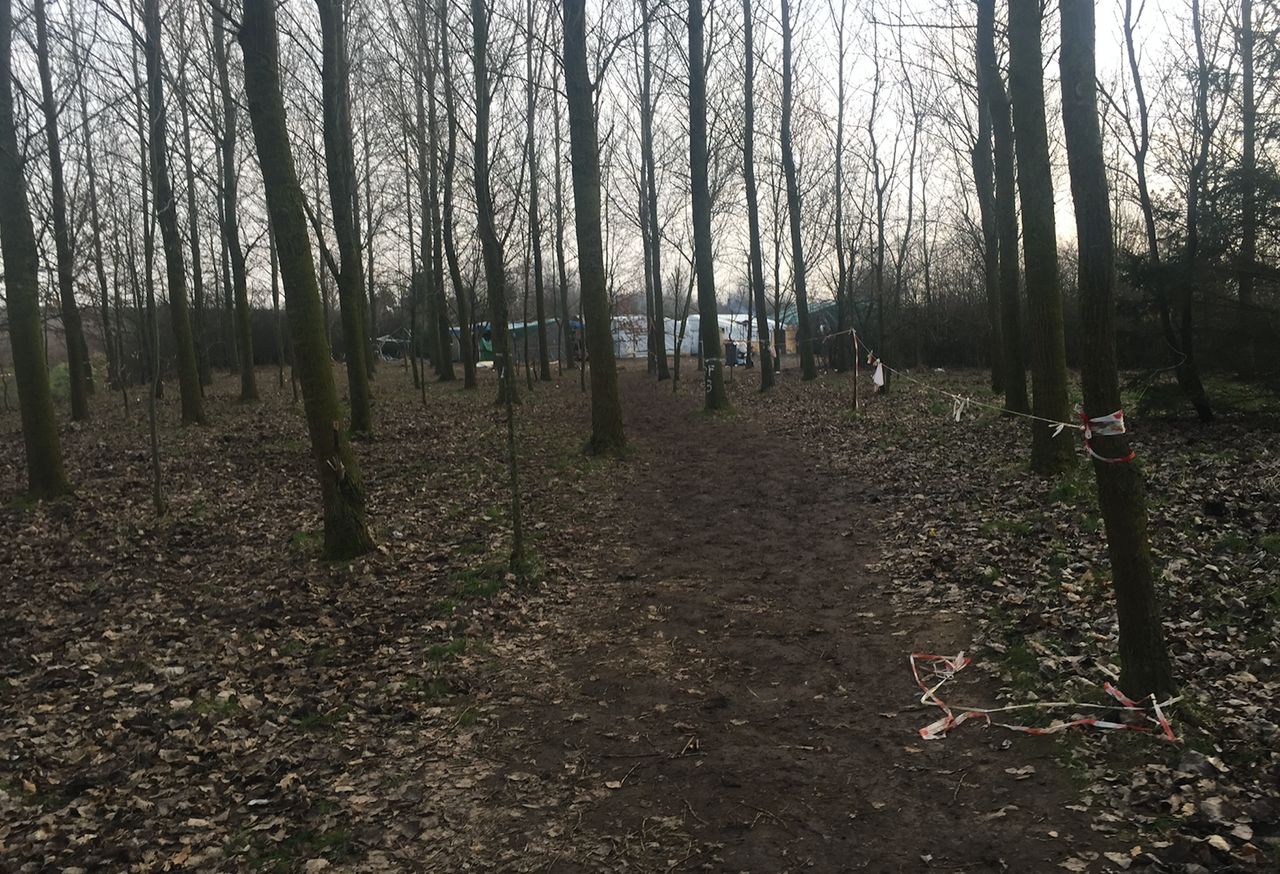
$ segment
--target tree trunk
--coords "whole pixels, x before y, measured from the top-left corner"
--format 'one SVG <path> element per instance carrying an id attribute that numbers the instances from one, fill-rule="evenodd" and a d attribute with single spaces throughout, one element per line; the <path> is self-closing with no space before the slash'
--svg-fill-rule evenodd
<path id="1" fill-rule="evenodd" d="M 268 217 L 267 227 L 271 280 L 271 294 L 272 298 L 275 356 L 277 367 L 277 387 L 282 389 L 285 383 L 284 372 L 284 346 L 280 306 L 280 276 L 278 251 L 273 227 Z"/>
<path id="2" fill-rule="evenodd" d="M 1155 208 L 1150 193 L 1146 169 L 1146 160 L 1150 145 L 1149 113 L 1134 41 L 1134 20 L 1131 0 L 1126 0 L 1123 27 L 1128 61 L 1133 83 L 1137 113 L 1138 129 L 1134 138 L 1134 164 L 1139 205 L 1142 213 L 1147 247 L 1151 288 L 1155 298 L 1162 332 L 1166 343 L 1173 355 L 1175 375 L 1181 389 L 1191 398 L 1198 377 L 1187 370 L 1187 359 L 1181 352 L 1181 339 L 1172 315 L 1170 297 L 1171 277 L 1162 262 L 1155 217 Z"/>
<path id="3" fill-rule="evenodd" d="M 322 87 L 324 152 L 334 230 L 338 246 L 340 267 L 337 279 L 342 321 L 351 415 L 351 429 L 354 434 L 367 435 L 372 433 L 371 395 L 368 364 L 372 354 L 365 325 L 366 303 L 362 286 L 364 279 L 357 227 L 354 214 L 355 192 L 354 163 L 350 130 L 348 58 L 344 0 L 317 0 L 322 32 Z"/>
<path id="4" fill-rule="evenodd" d="M 1205 55 L 1199 0 L 1191 0 L 1191 18 L 1197 55 L 1196 124 L 1198 150 L 1192 162 L 1187 187 L 1185 265 L 1179 284 L 1181 292 L 1178 344 L 1181 360 L 1175 371 L 1181 387 L 1188 396 L 1202 423 L 1212 422 L 1214 415 L 1204 388 L 1194 346 L 1195 297 L 1199 268 L 1200 200 L 1208 163 L 1213 127 L 1208 108 L 1208 97 L 1211 73 Z"/>
<path id="5" fill-rule="evenodd" d="M 748 219 L 750 277 L 758 332 L 759 357 L 761 372 L 761 391 L 766 391 L 774 386 L 774 378 L 763 269 L 758 200 L 754 159 L 754 74 L 755 58 L 752 31 L 751 0 L 743 0 L 744 30 L 744 142 L 743 167 Z"/>
<path id="6" fill-rule="evenodd" d="M 489 132 L 491 95 L 487 58 L 488 22 L 486 0 L 471 0 L 475 96 L 476 100 L 473 175 L 476 198 L 477 219 L 491 318 L 490 326 L 495 366 L 502 368 L 498 402 L 515 401 L 514 360 L 509 325 L 504 254 L 495 221 L 490 181 L 489 150 Z"/>
<path id="7" fill-rule="evenodd" d="M 991 388 L 993 393 L 1002 393 L 1004 389 L 1005 366 L 1001 319 L 1001 301 L 999 255 L 999 238 L 996 218 L 991 109 L 985 90 L 979 87 L 977 102 L 978 130 L 971 157 L 980 216 L 983 245 L 983 271 L 990 339 L 989 348 L 991 371 Z M 991 37 L 990 29 L 994 24 L 989 18 L 980 22 L 977 58 L 978 79 L 982 81 L 983 56 L 982 41 Z"/>
<path id="8" fill-rule="evenodd" d="M 1082 375 L 1085 413 L 1091 417 L 1103 416 L 1120 409 L 1121 399 L 1117 372 L 1114 329 L 1114 252 L 1104 156 L 1098 118 L 1094 53 L 1094 0 L 1061 0 L 1061 72 L 1064 123 L 1079 250 L 1079 285 L 1083 325 Z M 1135 461 L 1123 461 L 1131 453 L 1127 435 L 1095 435 L 1094 448 L 1104 458 L 1093 460 L 1111 560 L 1120 632 L 1121 687 L 1131 698 L 1140 699 L 1152 694 L 1162 696 L 1174 690 L 1171 669 L 1163 637 L 1147 536 L 1147 513 L 1141 469 Z"/>
<path id="9" fill-rule="evenodd" d="M 999 291 L 1001 307 L 1001 334 L 1003 342 L 1003 378 L 1005 406 L 1010 412 L 1025 413 L 1030 411 L 1022 349 L 1020 307 L 1020 268 L 1018 250 L 1018 226 L 1013 135 L 1009 99 L 1001 78 L 995 46 L 995 0 L 978 0 L 978 60 L 980 91 L 991 117 L 994 153 L 995 193 L 994 208 L 999 253 Z"/>
<path id="10" fill-rule="evenodd" d="M 590 367 L 592 422 L 590 450 L 596 454 L 621 450 L 625 443 L 607 295 L 601 227 L 601 190 L 597 134 L 592 88 L 587 67 L 584 0 L 564 0 L 564 57 L 566 95 L 568 100 L 572 176 L 581 297 Z"/>
<path id="11" fill-rule="evenodd" d="M 671 378 L 665 350 L 665 320 L 661 252 L 661 230 L 658 219 L 658 203 L 656 177 L 656 163 L 653 146 L 653 124 L 654 98 L 652 90 L 651 18 L 654 13 L 650 0 L 642 0 L 643 64 L 641 106 L 641 147 L 646 189 L 645 196 L 650 247 L 653 310 L 657 325 L 656 333 L 660 341 L 656 356 L 657 378 L 661 381 Z"/>
<path id="12" fill-rule="evenodd" d="M 574 351 L 575 330 L 572 326 L 572 317 L 568 303 L 568 284 L 565 248 L 565 220 L 562 164 L 564 151 L 558 100 L 558 81 L 553 88 L 553 96 L 557 103 L 556 109 L 552 112 L 553 122 L 553 135 L 556 158 L 554 166 L 556 224 L 555 222 L 555 244 L 558 294 L 560 306 L 560 359 L 563 369 L 574 370 L 578 365 Z M 554 70 L 558 75 L 560 65 L 555 65 Z"/>
<path id="13" fill-rule="evenodd" d="M 720 339 L 714 271 L 714 255 L 711 231 L 712 202 L 709 189 L 706 108 L 706 72 L 704 56 L 704 28 L 702 0 L 688 0 L 690 172 L 695 265 L 700 322 L 700 347 L 705 375 L 705 409 L 712 410 L 727 408 L 728 401 L 723 382 L 723 362 Z"/>
<path id="14" fill-rule="evenodd" d="M 537 321 L 539 380 L 550 381 L 551 377 L 545 305 L 545 292 L 538 187 L 539 175 L 534 122 L 536 85 L 533 56 L 534 1 L 528 0 L 527 5 L 526 86 L 526 129 L 530 180 L 528 213 L 531 239 L 536 317 Z"/>
<path id="15" fill-rule="evenodd" d="M 781 155 L 786 181 L 792 250 L 793 276 L 797 315 L 797 339 L 803 380 L 814 380 L 817 375 L 811 328 L 809 318 L 801 225 L 801 202 L 792 144 L 791 123 L 793 97 L 792 25 L 789 0 L 781 0 L 782 58 L 782 92 Z"/>
<path id="16" fill-rule="evenodd" d="M 332 559 L 350 559 L 374 548 L 365 523 L 365 496 L 357 460 L 352 452 L 341 419 L 302 194 L 291 152 L 280 80 L 274 0 L 245 0 L 239 39 L 244 55 L 246 97 L 271 221 L 278 249 L 296 369 L 300 378 L 313 455 L 322 493 L 325 526 L 324 555 Z"/>
<path id="17" fill-rule="evenodd" d="M 451 53 L 446 18 L 447 0 L 439 0 L 437 20 L 442 75 L 444 79 L 447 136 L 443 167 L 444 180 L 441 225 L 442 241 L 457 304 L 460 354 L 464 373 L 464 389 L 476 388 L 476 360 L 474 344 L 474 318 L 469 294 L 463 283 L 457 251 L 453 214 L 453 197 L 456 161 L 457 129 L 456 97 L 451 64 Z"/>
<path id="18" fill-rule="evenodd" d="M 108 383 L 114 388 L 123 383 L 122 361 L 118 353 L 116 336 L 112 333 L 110 310 L 110 288 L 107 277 L 102 240 L 102 226 L 98 193 L 98 183 L 87 104 L 86 90 L 82 80 L 78 85 L 81 121 L 84 132 L 84 156 L 87 179 L 90 224 L 95 274 L 100 295 L 103 339 L 107 360 Z"/>
<path id="19" fill-rule="evenodd" d="M 236 160 L 238 113 L 230 85 L 226 45 L 220 28 L 216 22 L 212 35 L 214 65 L 216 69 L 222 105 L 222 126 L 218 146 L 222 178 L 222 191 L 224 202 L 222 211 L 224 244 L 228 253 L 234 294 L 234 318 L 240 377 L 240 401 L 245 402 L 258 400 L 252 342 L 251 312 L 248 297 L 246 261 L 239 234 L 238 213 L 238 175 Z"/>
<path id="20" fill-rule="evenodd" d="M 1240 353 L 1239 360 L 1243 372 L 1251 374 L 1256 370 L 1256 346 L 1258 338 L 1254 297 L 1257 248 L 1257 196 L 1256 127 L 1254 33 L 1252 9 L 1253 0 L 1240 0 L 1240 51 L 1242 66 L 1242 151 L 1240 171 L 1242 211 L 1238 275 Z"/>
<path id="21" fill-rule="evenodd" d="M 428 222 L 422 233 L 429 234 L 431 247 L 431 291 L 434 295 L 441 358 L 438 373 L 440 381 L 451 382 L 456 380 L 452 359 L 452 337 L 444 279 L 442 218 L 440 209 L 438 125 L 435 92 L 438 57 L 436 47 L 429 38 L 434 30 L 430 25 L 427 15 L 427 0 L 419 0 L 420 5 L 422 41 L 431 48 L 425 66 L 427 102 L 428 204 Z"/>
<path id="22" fill-rule="evenodd" d="M 1032 412 L 1038 417 L 1061 422 L 1069 415 L 1065 344 L 1059 276 L 1053 190 L 1044 102 L 1041 39 L 1041 9 L 1039 0 L 1010 0 L 1009 12 L 1010 88 L 1014 121 L 1019 194 L 1023 221 L 1023 242 L 1029 322 L 1032 338 Z M 1075 459 L 1069 435 L 1037 423 L 1032 428 L 1031 468 L 1044 475 L 1054 475 L 1067 469 Z"/>
<path id="23" fill-rule="evenodd" d="M 205 422 L 194 341 L 189 315 L 186 287 L 186 274 L 175 202 L 167 164 L 166 120 L 164 103 L 159 0 L 145 0 L 144 12 L 150 129 L 150 166 L 156 216 L 160 229 L 165 258 L 170 314 L 175 342 L 183 424 L 201 424 Z"/>
<path id="24" fill-rule="evenodd" d="M 54 497 L 70 491 L 63 467 L 58 429 L 53 405 L 41 334 L 41 309 L 39 296 L 38 253 L 16 133 L 13 108 L 11 44 L 13 30 L 11 0 L 0 0 L 0 199 L 6 206 L 0 210 L 0 245 L 3 255 L 7 313 L 28 473 L 28 495 L 38 499 Z"/>
<path id="25" fill-rule="evenodd" d="M 72 419 L 78 421 L 88 420 L 91 368 L 79 308 L 75 297 L 74 256 L 67 216 L 67 204 L 59 128 L 59 111 L 51 74 L 45 0 L 33 0 L 37 42 L 37 57 L 41 90 L 41 98 L 49 163 L 52 217 L 55 245 L 59 296 L 68 362 Z"/>
<path id="26" fill-rule="evenodd" d="M 192 262 L 192 284 L 194 320 L 193 325 L 200 382 L 202 387 L 213 384 L 205 333 L 203 273 L 201 259 L 201 239 L 199 231 L 199 214 L 196 208 L 196 179 L 191 134 L 190 111 L 190 95 L 185 74 L 187 57 L 183 57 L 179 72 L 179 106 L 182 124 L 183 157 L 186 182 L 186 194 L 188 230 Z M 215 31 L 213 38 L 217 38 L 215 21 Z"/>

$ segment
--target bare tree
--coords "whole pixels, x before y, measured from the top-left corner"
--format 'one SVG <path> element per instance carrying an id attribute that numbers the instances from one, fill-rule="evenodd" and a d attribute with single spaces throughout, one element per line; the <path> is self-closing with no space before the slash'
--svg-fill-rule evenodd
<path id="1" fill-rule="evenodd" d="M 59 297 L 67 350 L 72 418 L 80 422 L 88 418 L 92 375 L 80 312 L 75 297 L 75 258 L 67 211 L 67 198 L 63 166 L 61 137 L 59 127 L 59 108 L 53 85 L 45 0 L 33 0 L 37 41 L 36 49 L 41 91 L 41 104 L 45 125 L 45 136 L 48 157 Z"/>
<path id="2" fill-rule="evenodd" d="M 301 384 L 313 458 L 321 489 L 325 529 L 324 552 L 327 558 L 350 559 L 374 548 L 365 523 L 365 496 L 359 468 L 341 421 L 321 303 L 305 215 L 304 200 L 289 141 L 281 85 L 276 13 L 274 0 L 245 0 L 238 38 L 244 55 L 245 89 L 271 223 L 277 241 L 295 363 Z"/>
<path id="3" fill-rule="evenodd" d="M 1028 311 L 1032 342 L 1032 410 L 1039 418 L 1065 422 L 1068 415 L 1066 356 L 1059 274 L 1053 190 L 1044 102 L 1041 39 L 1041 9 L 1039 0 L 1009 0 L 1010 79 L 1023 232 Z M 1073 462 L 1073 449 L 1067 433 L 1038 425 L 1032 429 L 1031 468 L 1045 475 L 1060 473 Z"/>
<path id="4" fill-rule="evenodd" d="M 625 442 L 608 303 L 601 224 L 601 207 L 599 153 L 592 87 L 587 66 L 584 0 L 564 0 L 564 60 L 566 92 L 569 109 L 569 124 L 581 301 L 584 312 L 587 346 L 590 359 L 592 430 L 589 446 L 593 453 L 615 452 L 623 448 Z"/>
<path id="5" fill-rule="evenodd" d="M 150 167 L 155 209 L 165 257 L 170 316 L 176 346 L 177 364 L 183 423 L 201 425 L 205 421 L 197 361 L 186 292 L 186 274 L 174 195 L 168 170 L 167 137 L 159 0 L 144 0 L 144 21 L 149 123 Z"/>
<path id="6" fill-rule="evenodd" d="M 1114 254 L 1105 164 L 1098 116 L 1094 51 L 1095 33 L 1093 0 L 1060 0 L 1062 39 L 1060 57 L 1064 119 L 1079 252 L 1079 286 L 1084 327 L 1082 374 L 1085 414 L 1092 418 L 1105 418 L 1120 410 L 1121 401 L 1116 359 L 1114 324 Z M 1147 534 L 1147 511 L 1141 470 L 1133 461 L 1128 437 L 1122 426 L 1105 425 L 1095 433 L 1093 463 L 1106 530 L 1120 630 L 1121 687 L 1132 698 L 1166 694 L 1173 690 L 1172 673 L 1162 631 Z"/>
<path id="7" fill-rule="evenodd" d="M 60 441 L 52 401 L 41 335 L 38 253 L 15 126 L 11 52 L 13 28 L 11 0 L 0 0 L 0 203 L 0 240 L 5 268 L 4 275 L 10 339 L 19 400 L 28 477 L 28 494 L 34 498 L 52 498 L 70 491 L 63 469 Z"/>

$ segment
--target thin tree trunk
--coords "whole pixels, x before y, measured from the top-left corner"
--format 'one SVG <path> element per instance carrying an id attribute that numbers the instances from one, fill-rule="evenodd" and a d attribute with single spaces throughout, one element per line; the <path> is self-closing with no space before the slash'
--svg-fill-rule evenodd
<path id="1" fill-rule="evenodd" d="M 245 0 L 239 41 L 244 53 L 245 89 L 269 213 L 277 240 L 295 363 L 300 381 L 316 471 L 321 485 L 325 524 L 324 555 L 332 559 L 350 559 L 374 548 L 365 523 L 365 495 L 358 464 L 343 429 L 301 189 L 290 146 L 280 80 L 274 0 Z"/>
<path id="2" fill-rule="evenodd" d="M 563 369 L 574 370 L 578 365 L 574 349 L 574 331 L 568 303 L 568 285 L 565 249 L 565 220 L 562 164 L 564 152 L 559 107 L 559 65 L 554 65 L 554 73 L 557 79 L 553 86 L 553 98 L 556 104 L 551 114 L 553 119 L 553 135 L 556 159 L 554 163 L 555 201 L 556 220 L 555 225 L 555 245 L 557 268 L 557 281 L 560 306 L 560 361 Z"/>
<path id="3" fill-rule="evenodd" d="M 107 357 L 108 382 L 112 388 L 118 387 L 122 380 L 122 363 L 118 355 L 117 340 L 112 331 L 110 309 L 110 288 L 106 272 L 102 240 L 102 227 L 98 194 L 98 179 L 96 171 L 85 89 L 82 79 L 78 87 L 82 125 L 84 132 L 84 156 L 87 178 L 91 235 L 95 274 L 100 295 L 103 341 Z"/>
<path id="4" fill-rule="evenodd" d="M 511 501 L 512 547 L 510 563 L 513 570 L 524 568 L 522 512 L 514 422 L 514 405 L 516 401 L 515 366 L 510 336 L 505 284 L 505 262 L 495 222 L 489 176 L 489 130 L 491 93 L 487 56 L 489 27 L 485 0 L 471 0 L 474 78 L 476 102 L 473 176 L 484 267 L 491 314 L 491 334 L 495 359 L 501 382 L 499 401 L 506 407 L 507 453 Z"/>
<path id="5" fill-rule="evenodd" d="M 240 376 L 240 401 L 245 402 L 258 400 L 253 351 L 251 313 L 248 297 L 246 260 L 239 233 L 238 212 L 238 174 L 236 163 L 238 112 L 230 85 L 226 46 L 222 33 L 216 22 L 212 33 L 214 65 L 217 73 L 222 105 L 222 125 L 219 147 L 224 203 L 222 212 L 224 244 L 228 253 L 234 294 L 234 319 Z"/>
<path id="6" fill-rule="evenodd" d="M 646 189 L 645 198 L 647 209 L 648 236 L 650 243 L 653 312 L 658 325 L 657 335 L 660 339 L 656 362 L 658 381 L 670 378 L 665 349 L 665 320 L 661 252 L 661 230 L 658 219 L 658 208 L 656 166 L 653 144 L 653 126 L 654 98 L 652 90 L 651 18 L 654 13 L 650 0 L 642 0 L 643 70 L 641 104 L 641 147 Z"/>
<path id="7" fill-rule="evenodd" d="M 1086 415 L 1099 418 L 1120 409 L 1121 400 L 1116 361 L 1114 329 L 1114 253 L 1105 164 L 1097 111 L 1093 0 L 1060 0 L 1061 28 L 1060 56 L 1064 123 L 1079 250 L 1079 283 L 1083 324 L 1082 380 Z M 1173 692 L 1172 672 L 1162 631 L 1147 534 L 1147 512 L 1142 474 L 1137 462 L 1123 460 L 1131 454 L 1127 435 L 1094 435 L 1094 448 L 1103 458 L 1094 458 L 1100 505 L 1106 529 L 1120 631 L 1121 688 L 1133 699 Z"/>
<path id="8" fill-rule="evenodd" d="M 474 317 L 468 290 L 463 283 L 457 251 L 453 215 L 453 198 L 457 144 L 457 121 L 455 88 L 451 64 L 451 53 L 446 18 L 447 0 L 439 0 L 437 12 L 441 67 L 444 83 L 447 137 L 443 166 L 444 180 L 441 225 L 443 245 L 457 304 L 460 354 L 464 373 L 464 389 L 476 388 L 476 359 L 474 341 Z"/>
<path id="9" fill-rule="evenodd" d="M 706 72 L 704 56 L 704 26 L 702 0 L 688 0 L 689 115 L 690 171 L 695 267 L 697 278 L 701 347 L 705 377 L 705 408 L 710 411 L 728 407 L 723 378 L 723 362 L 720 340 L 714 269 L 714 258 L 711 229 L 712 206 L 708 180 L 708 157 L 706 111 Z"/>
<path id="10" fill-rule="evenodd" d="M 799 347 L 802 380 L 811 380 L 817 377 L 814 343 L 809 317 L 806 283 L 806 273 L 801 225 L 801 204 L 791 133 L 793 77 L 792 23 L 789 0 L 781 0 L 782 60 L 782 92 L 781 155 L 786 181 L 792 250 L 793 278 L 797 316 L 797 343 Z"/>
<path id="11" fill-rule="evenodd" d="M 996 218 L 991 112 L 984 93 L 980 88 L 977 103 L 978 125 L 977 140 L 973 147 L 971 157 L 980 217 L 983 245 L 983 276 L 986 295 L 989 332 L 989 354 L 991 370 L 991 391 L 998 394 L 1003 392 L 1005 368 L 1001 318 L 999 243 Z M 981 65 L 981 51 L 977 62 Z"/>
<path id="12" fill-rule="evenodd" d="M 75 297 L 74 256 L 67 216 L 67 204 L 59 128 L 59 110 L 52 79 L 45 0 L 33 0 L 37 41 L 37 58 L 41 90 L 41 104 L 45 125 L 45 137 L 49 166 L 52 214 L 60 307 L 67 353 L 72 419 L 78 421 L 88 420 L 91 368 L 79 308 Z"/>
<path id="13" fill-rule="evenodd" d="M 533 53 L 534 37 L 534 0 L 527 0 L 526 9 L 526 127 L 530 185 L 528 211 L 532 252 L 535 305 L 537 324 L 539 380 L 550 381 L 551 377 L 545 305 L 545 293 L 541 229 L 539 214 L 539 164 L 534 123 L 536 86 Z"/>
<path id="14" fill-rule="evenodd" d="M 1187 187 L 1186 222 L 1187 227 L 1184 271 L 1179 283 L 1181 294 L 1178 338 L 1181 363 L 1177 370 L 1178 379 L 1203 424 L 1210 422 L 1215 418 L 1202 381 L 1194 344 L 1195 294 L 1198 280 L 1200 229 L 1200 201 L 1206 173 L 1213 130 L 1208 109 L 1208 97 L 1211 73 L 1205 55 L 1202 20 L 1199 0 L 1191 0 L 1191 21 L 1195 40 L 1197 63 L 1197 80 L 1195 109 L 1198 149 L 1191 166 Z"/>
<path id="15" fill-rule="evenodd" d="M 150 165 L 157 220 L 159 224 L 165 257 L 170 314 L 174 336 L 183 424 L 201 424 L 205 421 L 194 342 L 188 309 L 185 267 L 174 196 L 170 182 L 167 159 L 166 117 L 164 103 L 159 0 L 145 0 L 146 61 L 150 120 Z"/>
<path id="16" fill-rule="evenodd" d="M 199 225 L 199 214 L 196 208 L 194 159 L 192 145 L 189 101 L 190 95 L 185 74 L 186 62 L 185 57 L 179 68 L 180 93 L 178 102 L 182 124 L 183 157 L 187 191 L 188 229 L 192 262 L 192 281 L 194 320 L 193 328 L 196 346 L 197 364 L 201 387 L 212 385 L 212 376 L 209 366 L 204 329 L 204 294 Z M 217 38 L 216 23 L 212 38 Z"/>
<path id="17" fill-rule="evenodd" d="M 506 291 L 505 259 L 494 216 L 489 163 L 489 133 L 491 94 L 487 58 L 488 22 L 486 0 L 471 0 L 473 43 L 473 61 L 476 107 L 473 172 L 478 226 L 490 313 L 490 330 L 495 366 L 502 368 L 498 402 L 514 401 L 515 384 L 513 379 L 514 359 L 509 327 L 509 318 Z"/>
<path id="18" fill-rule="evenodd" d="M 565 86 L 569 110 L 570 145 L 581 300 L 585 322 L 586 345 L 590 358 L 592 429 L 589 447 L 596 454 L 621 450 L 625 443 L 609 312 L 601 224 L 601 189 L 597 132 L 591 84 L 587 67 L 584 0 L 565 0 L 563 9 Z"/>
<path id="19" fill-rule="evenodd" d="M 1254 0 L 1240 0 L 1240 50 L 1242 65 L 1241 103 L 1242 107 L 1242 153 L 1240 171 L 1242 209 L 1238 277 L 1238 290 L 1240 310 L 1239 329 L 1242 345 L 1239 357 L 1243 370 L 1250 374 L 1256 369 L 1256 350 L 1257 336 L 1254 294 L 1257 250 L 1257 188 L 1255 80 L 1254 33 L 1252 9 Z"/>
<path id="20" fill-rule="evenodd" d="M 1025 413 L 1030 411 L 1022 347 L 1020 308 L 1021 285 L 1018 243 L 1018 226 L 1014 147 L 1010 103 L 999 69 L 995 47 L 995 0 L 978 0 L 978 40 L 980 89 L 991 117 L 994 151 L 995 195 L 994 206 L 999 253 L 999 274 L 1003 349 L 1005 407 L 1012 412 Z"/>
<path id="21" fill-rule="evenodd" d="M 1023 242 L 1029 322 L 1032 338 L 1032 412 L 1041 418 L 1065 422 L 1069 413 L 1064 329 L 1059 278 L 1053 189 L 1044 102 L 1041 38 L 1041 9 L 1039 0 L 1011 0 L 1009 8 L 1010 84 L 1014 122 L 1019 195 L 1023 222 Z M 1068 433 L 1038 425 L 1032 428 L 1031 468 L 1046 476 L 1060 473 L 1073 463 L 1074 451 Z"/>
<path id="22" fill-rule="evenodd" d="M 28 496 L 39 499 L 54 497 L 71 491 L 63 469 L 60 442 L 42 343 L 38 253 L 15 126 L 13 106 L 11 45 L 13 28 L 11 0 L 0 0 L 0 199 L 6 206 L 0 210 L 0 247 L 3 255 L 6 302 L 12 355 L 19 400 L 28 477 Z"/>
<path id="23" fill-rule="evenodd" d="M 322 29 L 322 83 L 324 151 L 332 216 L 339 252 L 340 270 L 337 278 L 347 370 L 352 433 L 362 435 L 372 434 L 371 392 L 368 363 L 372 356 L 365 323 L 366 305 L 362 286 L 364 278 L 354 212 L 355 186 L 349 116 L 349 85 L 344 0 L 316 0 Z"/>
<path id="24" fill-rule="evenodd" d="M 761 391 L 766 391 L 774 386 L 774 371 L 768 323 L 760 232 L 759 211 L 754 156 L 754 80 L 755 58 L 753 38 L 751 0 L 743 0 L 744 34 L 744 138 L 743 169 L 748 218 L 750 280 L 752 285 L 751 293 L 758 325 L 758 339 L 761 374 Z"/>
<path id="25" fill-rule="evenodd" d="M 275 356 L 277 367 L 277 386 L 282 389 L 285 383 L 284 372 L 284 347 L 280 305 L 280 280 L 279 257 L 273 225 L 268 217 L 267 227 L 271 277 L 271 289 L 273 313 L 273 324 L 275 344 Z"/>
<path id="26" fill-rule="evenodd" d="M 452 335 L 444 280 L 442 216 L 440 208 L 438 123 L 435 93 L 438 57 L 436 46 L 430 39 L 433 20 L 427 17 L 427 0 L 420 0 L 422 38 L 431 48 L 426 64 L 428 176 L 428 225 L 424 226 L 423 234 L 429 233 L 431 248 L 431 290 L 434 295 L 441 356 L 438 374 L 441 381 L 450 382 L 456 380 L 452 359 Z"/>

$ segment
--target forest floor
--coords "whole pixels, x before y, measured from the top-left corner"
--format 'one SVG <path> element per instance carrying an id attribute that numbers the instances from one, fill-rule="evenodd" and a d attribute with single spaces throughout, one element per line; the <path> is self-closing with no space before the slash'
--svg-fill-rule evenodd
<path id="1" fill-rule="evenodd" d="M 980 409 L 954 421 L 949 399 L 905 384 L 853 415 L 847 375 L 802 385 L 790 371 L 771 395 L 759 396 L 753 371 L 734 374 L 731 413 L 704 415 L 693 392 L 655 385 L 633 366 L 621 375 L 630 449 L 623 459 L 590 459 L 582 453 L 590 415 L 575 372 L 525 394 L 517 413 L 532 579 L 507 573 L 508 515 L 501 422 L 490 373 L 474 394 L 432 383 L 420 397 L 401 368 L 385 364 L 377 379 L 377 436 L 358 446 L 378 552 L 345 566 L 318 561 L 318 513 L 303 424 L 270 370 L 258 373 L 264 400 L 241 406 L 226 376 L 209 389 L 210 427 L 179 429 L 173 386 L 161 406 L 166 516 L 151 512 L 145 410 L 136 390 L 128 418 L 115 395 L 96 398 L 94 424 L 62 429 L 74 498 L 34 505 L 23 502 L 20 463 L 0 472 L 0 870 L 1004 871 L 1233 870 L 1280 864 L 1280 667 L 1274 644 L 1280 627 L 1280 419 L 1271 408 L 1235 409 L 1209 430 L 1160 415 L 1132 415 L 1153 496 L 1152 535 L 1166 596 L 1166 624 L 1185 700 L 1169 707 L 1177 744 L 1142 732 L 1077 729 L 1042 738 L 970 722 L 937 741 L 918 735 L 940 712 L 923 704 L 907 657 L 914 651 L 975 656 L 943 695 L 977 706 L 1047 700 L 1102 703 L 1100 685 L 1115 668 L 1113 611 L 1088 466 L 1049 482 L 1026 473 L 1025 432 Z M 922 374 L 932 386 L 981 397 L 982 375 Z M 22 458 L 16 413 L 0 413 L 0 453 Z M 1015 717 L 1039 726 L 1074 715 L 1070 705 Z"/>

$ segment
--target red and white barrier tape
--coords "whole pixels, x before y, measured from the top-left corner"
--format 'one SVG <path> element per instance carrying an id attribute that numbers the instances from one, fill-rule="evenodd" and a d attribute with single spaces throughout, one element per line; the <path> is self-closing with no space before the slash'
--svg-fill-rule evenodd
<path id="1" fill-rule="evenodd" d="M 1152 732 L 1156 730 L 1141 723 L 1147 722 L 1157 727 L 1167 740 L 1177 742 L 1177 737 L 1162 709 L 1182 699 L 1177 697 L 1161 702 L 1151 695 L 1152 716 L 1109 682 L 1104 683 L 1103 690 L 1116 700 L 1132 719 L 1126 722 L 1110 722 L 1095 717 L 1077 715 L 1069 721 L 1056 720 L 1047 726 L 1041 727 L 998 722 L 992 719 L 993 714 L 1025 710 L 1064 708 L 1111 710 L 1113 706 L 1067 701 L 1026 703 L 993 708 L 953 707 L 939 697 L 937 692 L 961 670 L 973 662 L 962 652 L 953 657 L 924 653 L 912 653 L 910 659 L 913 675 L 922 692 L 921 703 L 935 705 L 943 711 L 944 716 L 918 730 L 923 740 L 939 739 L 969 719 L 976 717 L 985 719 L 987 724 L 1034 735 L 1054 734 L 1075 726 L 1087 726 L 1108 730 L 1129 730 Z M 927 682 L 920 675 L 920 664 L 926 664 L 931 672 Z"/>

